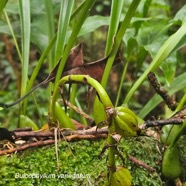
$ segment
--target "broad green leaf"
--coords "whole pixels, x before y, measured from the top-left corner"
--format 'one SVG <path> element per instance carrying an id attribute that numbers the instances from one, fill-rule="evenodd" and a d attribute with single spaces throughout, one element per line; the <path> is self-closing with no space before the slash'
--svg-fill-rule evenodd
<path id="1" fill-rule="evenodd" d="M 31 25 L 31 38 L 30 38 L 32 43 L 33 43 L 39 48 L 41 52 L 47 47 L 49 38 L 48 37 L 48 32 L 47 21 L 47 17 L 43 15 L 39 15 L 41 16 L 35 16 L 37 17 L 33 18 Z"/>
<path id="2" fill-rule="evenodd" d="M 40 33 L 32 32 L 31 35 L 31 40 L 32 44 L 35 44 L 41 52 L 45 50 L 44 49 L 47 47 L 48 41 L 48 36 L 44 34 Z"/>
<path id="3" fill-rule="evenodd" d="M 10 30 L 8 26 L 4 21 L 0 21 L 0 33 L 4 33 L 10 35 Z"/>
<path id="4" fill-rule="evenodd" d="M 138 52 L 136 56 L 136 58 L 137 66 L 135 72 L 136 70 L 135 74 L 137 74 L 139 71 L 142 65 L 145 60 L 146 56 L 149 54 L 147 50 L 146 50 L 144 46 L 139 46 L 138 48 Z"/>
<path id="5" fill-rule="evenodd" d="M 9 1 L 6 6 L 5 9 L 7 13 L 14 14 L 19 14 L 19 1 L 10 1 L 12 2 Z"/>
<path id="6" fill-rule="evenodd" d="M 127 58 L 129 59 L 132 54 L 133 52 L 134 54 L 134 51 L 138 49 L 138 44 L 135 38 L 131 37 L 128 41 L 127 48 Z"/>
<path id="7" fill-rule="evenodd" d="M 8 0 L 1 0 L 0 3 L 0 17 L 1 15 L 1 14 L 4 8 L 5 7 Z"/>
<path id="8" fill-rule="evenodd" d="M 95 15 L 97 16 L 91 16 L 87 18 L 82 27 L 78 35 L 79 36 L 81 36 L 94 31 L 98 28 L 105 25 L 109 25 L 109 22 L 110 18 L 108 17 L 101 16 Z"/>
<path id="9" fill-rule="evenodd" d="M 144 46 L 145 48 L 150 54 L 154 58 L 157 53 L 157 52 L 162 45 L 166 40 L 167 39 L 167 35 L 166 32 L 162 32 L 160 33 L 161 30 L 164 29 L 164 25 L 168 24 L 168 20 L 158 19 L 154 19 L 146 21 L 142 24 L 139 30 L 137 38 L 138 44 Z M 156 25 L 155 27 L 153 26 Z"/>
<path id="10" fill-rule="evenodd" d="M 179 20 L 183 21 L 185 19 L 186 13 L 186 5 L 184 5 L 176 14 L 174 18 L 172 19 L 176 21 Z"/>

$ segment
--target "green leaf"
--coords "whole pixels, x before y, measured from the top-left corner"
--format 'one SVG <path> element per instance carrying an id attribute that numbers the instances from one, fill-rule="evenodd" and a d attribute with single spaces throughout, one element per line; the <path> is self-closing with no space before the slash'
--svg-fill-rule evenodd
<path id="1" fill-rule="evenodd" d="M 138 6 L 140 2 L 140 0 L 133 0 L 129 7 L 125 17 L 123 21 L 122 20 L 121 25 L 117 33 L 116 34 L 111 53 L 104 71 L 103 77 L 101 83 L 104 88 L 105 88 L 107 83 L 111 68 L 114 62 L 115 57 L 117 53 L 123 38 L 126 31 L 129 26 L 131 20 L 135 13 Z"/>
<path id="2" fill-rule="evenodd" d="M 108 17 L 101 16 L 95 15 L 97 16 L 91 16 L 87 18 L 82 27 L 78 35 L 79 36 L 81 36 L 94 31 L 98 28 L 105 25 L 109 25 L 109 22 L 110 18 Z"/>
<path id="3" fill-rule="evenodd" d="M 165 76 L 166 81 L 168 86 L 169 86 L 172 81 L 173 80 L 177 65 L 176 52 L 175 52 L 169 56 L 161 65 L 160 67 L 162 70 Z"/>
<path id="4" fill-rule="evenodd" d="M 26 92 L 27 83 L 28 79 L 29 57 L 30 43 L 30 34 L 31 30 L 30 23 L 31 22 L 30 15 L 30 4 L 29 0 L 27 3 L 25 0 L 19 0 L 20 15 L 21 23 L 22 45 L 22 61 L 21 80 L 21 96 L 23 96 Z M 26 101 L 25 99 L 24 104 L 22 111 L 24 114 L 26 111 Z"/>
<path id="5" fill-rule="evenodd" d="M 27 116 L 23 115 L 20 115 L 19 126 L 19 127 L 24 128 L 26 127 L 30 127 L 34 130 L 38 130 L 39 129 L 37 125 Z"/>
<path id="6" fill-rule="evenodd" d="M 4 8 L 5 7 L 8 0 L 1 0 L 0 3 L 0 16 Z"/>
<path id="7" fill-rule="evenodd" d="M 87 0 L 83 5 L 81 11 L 77 17 L 76 23 L 77 24 L 73 25 L 72 32 L 68 40 L 68 43 L 65 48 L 64 51 L 62 60 L 60 62 L 57 74 L 55 80 L 55 84 L 56 86 L 60 78 L 64 67 L 66 62 L 71 49 L 72 49 L 73 46 L 75 41 L 82 26 L 85 20 L 86 19 L 89 12 L 89 11 L 92 7 L 95 2 L 95 0 Z"/>
<path id="8" fill-rule="evenodd" d="M 67 42 L 66 38 L 67 34 L 68 26 L 69 26 L 70 18 L 72 10 L 73 4 L 74 4 L 74 0 L 69 0 L 71 1 L 66 0 L 62 0 L 61 3 L 60 13 L 59 18 L 58 27 L 57 38 L 56 45 L 56 49 L 55 54 L 56 52 L 55 59 L 55 64 L 57 64 L 57 63 L 61 56 L 62 56 L 65 44 L 65 42 Z"/>
<path id="9" fill-rule="evenodd" d="M 5 9 L 7 13 L 14 14 L 19 14 L 19 1 L 10 1 L 12 2 L 9 1 L 6 6 Z"/>
<path id="10" fill-rule="evenodd" d="M 53 5 L 52 7 L 53 3 L 52 0 L 45 0 L 44 3 L 45 4 L 46 16 L 47 22 L 46 22 L 48 34 L 47 37 L 48 35 L 48 45 L 50 41 L 54 36 L 55 34 L 55 18 L 54 14 Z M 55 65 L 55 61 L 53 60 L 55 55 L 55 49 L 53 48 L 48 54 L 49 67 L 49 71 L 53 71 L 52 70 Z"/>
<path id="11" fill-rule="evenodd" d="M 127 58 L 129 59 L 132 54 L 134 51 L 135 50 L 137 50 L 138 46 L 138 44 L 135 38 L 131 37 L 128 41 L 127 48 L 127 56 L 128 54 Z"/>
<path id="12" fill-rule="evenodd" d="M 143 17 L 146 17 L 148 14 L 149 9 L 152 2 L 152 0 L 146 0 L 143 7 Z"/>
<path id="13" fill-rule="evenodd" d="M 186 5 L 184 5 L 176 14 L 173 20 L 177 21 L 178 20 L 184 21 L 186 13 Z"/>
<path id="14" fill-rule="evenodd" d="M 121 1 L 112 1 L 111 12 L 110 23 L 108 33 L 106 44 L 105 55 L 106 57 L 109 54 L 111 49 L 112 49 L 113 43 L 113 39 L 116 34 L 120 20 L 120 18 L 123 6 L 124 0 L 119 0 Z"/>

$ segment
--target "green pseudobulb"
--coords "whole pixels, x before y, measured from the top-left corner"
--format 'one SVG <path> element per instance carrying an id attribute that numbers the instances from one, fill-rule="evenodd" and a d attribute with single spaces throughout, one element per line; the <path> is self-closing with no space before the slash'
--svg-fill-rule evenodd
<path id="1" fill-rule="evenodd" d="M 174 146 L 170 147 L 168 147 L 164 153 L 164 155 L 162 165 L 162 173 L 165 177 L 170 179 L 174 179 L 178 178 L 181 174 L 182 172 L 182 168 L 180 160 L 180 154 L 179 149 L 176 143 Z"/>

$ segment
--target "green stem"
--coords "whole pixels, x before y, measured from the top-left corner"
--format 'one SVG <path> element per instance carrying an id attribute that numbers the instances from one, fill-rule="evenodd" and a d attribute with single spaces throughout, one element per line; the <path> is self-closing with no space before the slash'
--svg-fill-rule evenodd
<path id="1" fill-rule="evenodd" d="M 110 145 L 108 153 L 108 167 L 109 175 L 108 180 L 110 184 L 112 176 L 112 175 L 116 170 L 115 157 L 116 151 L 115 147 L 116 148 L 115 146 L 116 142 L 112 136 L 111 135 L 113 131 L 112 130 L 111 131 L 112 127 L 109 127 L 109 132 L 108 137 L 107 141 L 108 139 L 108 144 Z"/>
<path id="2" fill-rule="evenodd" d="M 9 18 L 6 12 L 7 11 L 4 11 L 4 15 L 5 17 L 10 30 L 14 43 L 18 54 L 19 60 L 22 61 L 22 58 L 18 43 L 16 39 L 15 33 L 14 32 Z"/>
<path id="3" fill-rule="evenodd" d="M 121 93 L 121 89 L 122 91 L 123 84 L 126 74 L 129 62 L 129 61 L 128 59 L 125 65 L 124 70 L 122 74 L 120 83 L 118 91 L 116 100 L 115 104 L 115 108 L 118 104 Z"/>
<path id="4" fill-rule="evenodd" d="M 54 112 L 55 106 L 55 102 L 57 101 L 58 95 L 58 87 L 61 86 L 66 83 L 73 83 L 73 82 L 77 83 L 81 83 L 88 84 L 95 88 L 98 94 L 99 98 L 103 105 L 105 109 L 109 108 L 113 108 L 113 105 L 105 90 L 101 85 L 99 82 L 87 75 L 70 75 L 63 77 L 58 83 L 54 90 L 53 97 L 52 95 L 52 100 L 50 108 L 50 113 L 52 117 Z"/>

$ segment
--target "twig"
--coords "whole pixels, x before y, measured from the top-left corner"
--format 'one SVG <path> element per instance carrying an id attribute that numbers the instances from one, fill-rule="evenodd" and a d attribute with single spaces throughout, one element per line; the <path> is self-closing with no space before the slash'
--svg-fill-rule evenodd
<path id="1" fill-rule="evenodd" d="M 28 131 L 32 131 L 32 128 L 31 127 L 28 127 L 24 128 L 17 128 L 13 130 L 11 130 L 11 132 L 15 132 Z"/>
<path id="2" fill-rule="evenodd" d="M 77 139 L 93 139 L 106 138 L 107 136 L 107 134 L 103 134 L 91 135 L 79 135 L 75 134 L 75 135 L 68 136 L 65 138 L 67 141 L 71 141 Z"/>
<path id="3" fill-rule="evenodd" d="M 169 118 L 171 119 L 159 120 L 146 121 L 143 126 L 146 128 L 151 127 L 162 126 L 171 124 L 175 125 L 179 125 L 183 123 L 184 120 L 179 118 Z"/>
<path id="4" fill-rule="evenodd" d="M 129 155 L 128 158 L 129 156 L 129 160 L 130 160 L 136 164 L 140 166 L 145 168 L 146 169 L 151 172 L 155 172 L 156 170 L 152 167 L 151 167 L 145 163 L 138 159 L 134 157 Z"/>
<path id="5" fill-rule="evenodd" d="M 10 149 L 0 151 L 0 156 L 3 155 L 10 154 L 16 152 L 24 151 L 24 150 L 34 147 L 39 147 L 48 145 L 53 144 L 55 143 L 55 139 L 51 139 L 49 140 L 43 140 L 31 143 L 26 144 L 21 146 Z M 69 141 L 80 139 L 93 139 L 106 138 L 107 136 L 107 134 L 90 135 L 79 135 L 75 134 L 77 135 L 73 135 L 65 137 L 66 140 Z"/>
<path id="6" fill-rule="evenodd" d="M 174 114 L 171 118 L 175 118 L 186 119 L 186 107 L 183 107 L 183 108 Z"/>
<path id="7" fill-rule="evenodd" d="M 10 154 L 16 152 L 22 151 L 32 147 L 36 147 L 43 146 L 51 144 L 52 144 L 56 141 L 54 139 L 50 139 L 50 140 L 39 141 L 32 143 L 27 144 L 17 147 L 10 149 L 0 151 L 0 156 L 3 155 Z"/>
<path id="8" fill-rule="evenodd" d="M 96 128 L 94 127 L 92 128 L 87 130 L 77 131 L 66 130 L 61 132 L 60 135 L 61 136 L 62 136 L 61 140 L 72 141 L 72 140 L 85 139 L 93 139 L 106 138 L 107 136 L 108 131 L 107 128 L 99 129 L 96 133 Z M 48 139 L 46 140 L 40 140 L 36 142 L 24 144 L 21 146 L 16 147 L 11 149 L 4 150 L 0 150 L 0 157 L 1 155 L 10 154 L 16 152 L 22 151 L 28 149 L 28 148 L 45 146 L 46 145 L 55 144 L 55 139 Z M 23 131 L 19 132 L 15 132 L 16 138 L 27 138 L 31 137 L 40 138 L 47 138 L 51 137 L 54 138 L 55 135 L 54 132 L 42 132 L 24 131 L 26 132 Z"/>
<path id="9" fill-rule="evenodd" d="M 151 127 L 162 126 L 171 124 L 174 125 L 179 125 L 183 123 L 186 118 L 186 107 L 183 108 L 179 111 L 175 113 L 172 117 L 168 119 L 158 120 L 147 121 L 142 125 L 140 127 L 141 129 L 145 129 L 149 127 Z"/>
<path id="10" fill-rule="evenodd" d="M 64 136 L 77 135 L 96 135 L 105 133 L 106 134 L 108 133 L 108 129 L 106 128 L 98 129 L 97 132 L 95 127 L 93 127 L 93 128 L 85 130 L 81 130 L 75 131 L 68 129 L 70 130 L 66 130 L 60 131 L 63 133 L 61 134 L 60 135 L 60 136 Z M 26 131 L 22 131 L 20 132 L 15 132 L 16 138 L 33 137 L 39 138 L 46 137 L 54 137 L 54 133 L 49 131 L 48 132 Z"/>
<path id="11" fill-rule="evenodd" d="M 150 83 L 154 89 L 162 98 L 170 109 L 173 111 L 176 109 L 177 105 L 176 101 L 171 97 L 168 94 L 167 90 L 164 88 L 162 86 L 158 81 L 154 73 L 150 72 L 148 75 L 148 79 Z"/>

